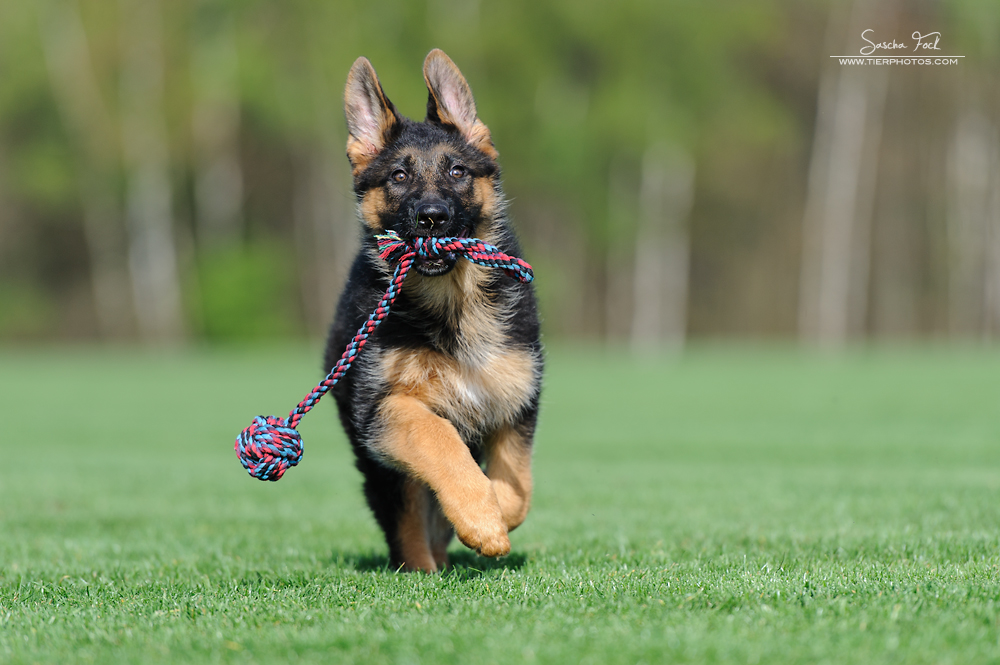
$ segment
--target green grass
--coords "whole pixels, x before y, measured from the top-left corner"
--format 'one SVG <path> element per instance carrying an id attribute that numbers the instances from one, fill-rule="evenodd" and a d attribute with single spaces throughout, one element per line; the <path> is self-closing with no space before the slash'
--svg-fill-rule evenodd
<path id="1" fill-rule="evenodd" d="M 836 360 L 780 349 L 697 349 L 680 360 L 624 360 L 594 351 L 564 349 L 551 352 L 536 451 L 536 496 L 527 523 L 512 535 L 513 553 L 501 561 L 482 560 L 453 544 L 454 570 L 438 576 L 396 574 L 387 568 L 384 544 L 360 496 L 360 483 L 330 404 L 304 419 L 305 459 L 278 484 L 250 480 L 231 452 L 233 437 L 257 413 L 285 413 L 316 380 L 318 352 L 293 349 L 145 354 L 84 349 L 0 353 L 0 460 L 0 662 L 304 662 L 327 663 L 693 662 L 966 663 L 1000 661 L 1000 351 L 934 348 L 857 352 Z"/>

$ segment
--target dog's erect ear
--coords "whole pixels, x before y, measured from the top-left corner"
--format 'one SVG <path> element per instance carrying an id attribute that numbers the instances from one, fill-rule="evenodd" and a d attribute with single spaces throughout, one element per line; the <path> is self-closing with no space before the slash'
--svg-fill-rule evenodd
<path id="1" fill-rule="evenodd" d="M 345 112 L 349 133 L 347 144 L 347 155 L 356 174 L 363 169 L 385 146 L 392 136 L 399 123 L 394 106 L 384 94 L 373 67 L 366 57 L 360 57 L 354 63 L 349 73 L 345 90 Z"/>
<path id="2" fill-rule="evenodd" d="M 498 154 L 492 142 L 489 130 L 477 116 L 475 103 L 471 89 L 459 69 L 447 55 L 439 49 L 434 49 L 426 57 L 423 68 L 424 76 L 429 93 L 427 111 L 427 121 L 455 127 L 459 131 L 469 144 L 495 159 Z"/>

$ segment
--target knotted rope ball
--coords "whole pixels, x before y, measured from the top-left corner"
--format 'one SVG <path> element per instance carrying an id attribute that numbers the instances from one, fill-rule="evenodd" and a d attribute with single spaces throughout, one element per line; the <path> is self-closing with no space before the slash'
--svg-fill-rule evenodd
<path id="1" fill-rule="evenodd" d="M 301 459 L 303 450 L 301 436 L 296 429 L 287 426 L 287 420 L 274 416 L 256 416 L 251 425 L 243 430 L 236 440 L 235 449 L 241 462 L 251 476 L 264 480 L 278 480 L 288 468 L 297 465 Z"/>
<path id="2" fill-rule="evenodd" d="M 533 281 L 532 267 L 521 259 L 507 255 L 496 247 L 476 238 L 449 237 L 443 238 L 421 237 L 407 242 L 392 230 L 384 234 L 376 235 L 381 259 L 396 264 L 389 286 L 376 308 L 358 331 L 328 375 L 284 418 L 273 416 L 258 416 L 237 437 L 234 448 L 241 463 L 251 476 L 266 481 L 278 481 L 289 468 L 297 465 L 303 456 L 303 444 L 297 427 L 301 419 L 346 373 L 378 326 L 389 314 L 392 305 L 401 292 L 404 279 L 417 258 L 445 257 L 451 254 L 463 257 L 473 263 L 502 270 L 506 275 L 525 283 Z"/>

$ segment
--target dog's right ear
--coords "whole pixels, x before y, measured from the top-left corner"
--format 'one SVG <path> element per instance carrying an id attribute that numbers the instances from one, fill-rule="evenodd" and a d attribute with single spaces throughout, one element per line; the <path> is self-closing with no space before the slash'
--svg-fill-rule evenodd
<path id="1" fill-rule="evenodd" d="M 353 65 L 349 73 L 345 89 L 345 112 L 349 133 L 347 144 L 347 154 L 355 174 L 363 170 L 391 139 L 400 122 L 393 105 L 385 95 L 373 67 L 367 58 L 359 57 Z"/>

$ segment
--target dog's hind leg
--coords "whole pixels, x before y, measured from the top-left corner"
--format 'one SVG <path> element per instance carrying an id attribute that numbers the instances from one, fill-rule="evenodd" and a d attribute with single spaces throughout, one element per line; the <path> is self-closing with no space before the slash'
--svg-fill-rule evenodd
<path id="1" fill-rule="evenodd" d="M 434 414 L 424 403 L 411 396 L 396 394 L 385 398 L 380 410 L 381 434 L 373 444 L 378 454 L 388 458 L 425 483 L 433 490 L 444 514 L 454 527 L 458 538 L 467 546 L 485 556 L 501 556 L 507 554 L 510 548 L 506 525 L 492 485 L 451 422 Z"/>
<path id="2" fill-rule="evenodd" d="M 486 472 L 491 481 L 501 509 L 507 529 L 511 531 L 523 522 L 529 509 L 532 491 L 531 456 L 531 439 L 514 427 L 507 426 L 500 429 L 487 441 L 486 456 Z"/>
<path id="3" fill-rule="evenodd" d="M 395 539 L 397 544 L 396 550 L 398 559 L 394 565 L 407 571 L 418 570 L 429 572 L 443 570 L 448 564 L 447 547 L 454 534 L 452 526 L 443 513 L 439 503 L 428 486 L 415 478 L 408 478 L 403 485 L 402 502 Z"/>
<path id="4" fill-rule="evenodd" d="M 444 514 L 436 498 L 428 489 L 429 508 L 428 513 L 428 538 L 431 554 L 438 569 L 443 571 L 449 564 L 447 548 L 454 535 L 454 529 Z"/>
<path id="5" fill-rule="evenodd" d="M 431 546 L 432 515 L 436 502 L 425 484 L 414 478 L 407 478 L 403 485 L 402 500 L 396 533 L 397 554 L 398 560 L 395 565 L 407 571 L 420 570 L 427 572 L 436 572 L 438 568 Z"/>
<path id="6" fill-rule="evenodd" d="M 358 457 L 357 467 L 365 477 L 364 490 L 367 501 L 379 525 L 382 529 L 389 549 L 390 565 L 393 569 L 435 571 L 436 567 L 428 545 L 427 529 L 428 521 L 427 516 L 433 500 L 426 485 L 398 470 L 388 467 L 366 455 Z"/>

